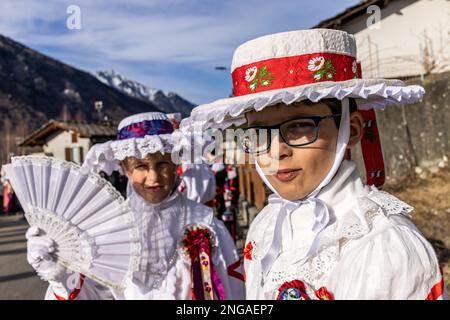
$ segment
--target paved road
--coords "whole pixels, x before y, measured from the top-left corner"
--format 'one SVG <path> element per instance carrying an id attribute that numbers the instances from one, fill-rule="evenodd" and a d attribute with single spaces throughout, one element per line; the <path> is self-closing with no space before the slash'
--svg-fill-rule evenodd
<path id="1" fill-rule="evenodd" d="M 28 227 L 27 221 L 18 216 L 11 216 L 7 217 L 1 216 L 0 219 L 0 299 L 43 299 L 47 287 L 46 283 L 37 276 L 33 269 L 26 261 L 26 244 L 25 233 Z"/>
<path id="2" fill-rule="evenodd" d="M 18 216 L 0 216 L 0 300 L 11 299 L 43 299 L 48 285 L 38 277 L 31 266 L 26 262 L 26 244 L 25 233 L 28 227 L 27 221 Z M 241 256 L 247 229 L 245 226 L 246 222 L 239 216 L 239 238 L 237 242 L 238 251 Z"/>

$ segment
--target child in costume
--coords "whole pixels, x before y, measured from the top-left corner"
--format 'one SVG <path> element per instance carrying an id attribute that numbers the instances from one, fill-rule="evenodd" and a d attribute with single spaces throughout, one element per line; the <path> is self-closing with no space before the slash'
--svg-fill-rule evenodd
<path id="1" fill-rule="evenodd" d="M 164 113 L 153 112 L 134 115 L 122 120 L 118 127 L 117 140 L 93 146 L 86 157 L 85 166 L 97 172 L 103 171 L 109 174 L 115 170 L 121 170 L 129 179 L 128 198 L 140 231 L 142 251 L 140 265 L 122 293 L 102 286 L 80 274 L 72 274 L 54 260 L 52 253 L 54 249 L 52 240 L 42 234 L 38 228 L 32 227 L 27 231 L 28 247 L 28 260 L 42 278 L 50 283 L 45 299 L 148 299 L 244 299 L 245 291 L 239 259 L 233 242 L 223 223 L 214 218 L 212 209 L 189 199 L 178 191 L 179 178 L 177 174 L 177 165 L 172 161 L 171 152 L 178 152 L 181 141 L 174 134 L 174 129 L 168 117 Z"/>
<path id="2" fill-rule="evenodd" d="M 206 163 L 187 163 L 185 160 L 178 168 L 177 172 L 181 179 L 178 189 L 181 193 L 185 194 L 188 199 L 204 204 L 205 204 L 214 199 L 216 191 L 215 184 L 215 178 L 214 174 L 210 168 Z M 180 113 L 172 113 L 167 115 L 175 130 L 179 129 L 179 126 L 182 118 Z"/>
<path id="3" fill-rule="evenodd" d="M 216 194 L 216 181 L 214 173 L 206 162 L 199 164 L 182 164 L 180 167 L 179 174 L 181 179 L 179 191 L 185 194 L 187 198 L 200 203 L 205 204 L 213 200 Z"/>
<path id="4" fill-rule="evenodd" d="M 365 123 L 361 112 L 397 104 L 411 104 L 420 101 L 425 91 L 421 86 L 407 86 L 399 80 L 369 79 L 358 78 L 355 38 L 346 32 L 326 29 L 313 29 L 281 33 L 258 38 L 245 43 L 235 51 L 231 68 L 234 93 L 234 97 L 199 106 L 193 110 L 191 117 L 180 124 L 183 130 L 200 125 L 224 129 L 231 125 L 245 125 L 245 134 L 240 135 L 240 141 L 246 152 L 256 155 L 256 168 L 262 179 L 272 192 L 267 205 L 257 216 L 250 226 L 244 251 L 247 299 L 442 299 L 446 297 L 442 274 L 433 248 L 411 221 L 412 207 L 391 195 L 363 182 L 359 176 L 353 161 L 346 159 L 347 152 L 361 140 Z M 381 177 L 379 172 L 369 171 L 368 180 Z"/>

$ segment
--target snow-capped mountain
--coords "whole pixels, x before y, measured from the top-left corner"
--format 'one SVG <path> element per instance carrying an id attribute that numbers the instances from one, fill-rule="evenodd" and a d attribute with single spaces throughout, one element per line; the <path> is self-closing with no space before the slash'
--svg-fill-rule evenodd
<path id="1" fill-rule="evenodd" d="M 128 79 L 122 75 L 112 70 L 105 71 L 98 71 L 95 75 L 100 81 L 132 97 L 148 102 L 148 101 L 157 106 L 161 111 L 169 113 L 176 112 L 180 112 L 184 118 L 188 116 L 195 105 L 184 99 L 175 93 L 170 92 L 166 95 L 162 90 L 152 88 L 144 85 L 136 81 Z"/>
<path id="2" fill-rule="evenodd" d="M 5 131 L 6 123 L 12 128 L 23 127 L 22 138 L 51 119 L 60 119 L 64 109 L 69 120 L 75 120 L 75 115 L 88 122 L 96 122 L 98 114 L 94 108 L 94 101 L 103 101 L 103 114 L 116 124 L 123 118 L 131 114 L 149 111 L 158 111 L 159 107 L 150 102 L 133 97 L 102 83 L 90 73 L 83 71 L 29 48 L 14 40 L 0 34 L 0 157 L 4 150 L 4 144 L 1 139 L 6 135 Z"/>

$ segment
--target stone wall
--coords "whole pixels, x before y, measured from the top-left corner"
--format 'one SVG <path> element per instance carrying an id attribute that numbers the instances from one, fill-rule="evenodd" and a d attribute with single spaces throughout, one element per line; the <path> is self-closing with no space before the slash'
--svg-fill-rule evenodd
<path id="1" fill-rule="evenodd" d="M 415 174 L 422 175 L 429 171 L 434 172 L 448 165 L 448 159 L 450 152 L 450 72 L 440 74 L 433 74 L 423 79 L 410 79 L 405 82 L 409 84 L 419 84 L 425 88 L 426 93 L 422 102 L 414 105 L 389 107 L 384 110 L 377 111 L 377 121 L 380 132 L 386 168 L 386 173 L 389 178 L 402 177 Z M 363 168 L 360 151 L 353 152 L 353 157 L 358 164 L 358 168 Z"/>

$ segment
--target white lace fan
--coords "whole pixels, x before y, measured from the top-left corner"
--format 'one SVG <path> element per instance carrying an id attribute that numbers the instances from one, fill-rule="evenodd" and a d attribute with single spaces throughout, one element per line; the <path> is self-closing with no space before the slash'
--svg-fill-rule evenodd
<path id="1" fill-rule="evenodd" d="M 18 197 L 25 212 L 25 216 L 31 226 L 36 226 L 44 230 L 46 234 L 56 242 L 57 246 L 56 255 L 60 263 L 69 269 L 80 273 L 102 284 L 117 290 L 123 290 L 126 282 L 133 272 L 138 269 L 140 254 L 139 234 L 131 211 L 128 204 L 109 182 L 97 175 L 75 164 L 43 156 L 21 156 L 12 158 L 12 163 L 5 166 L 6 175 Z"/>

